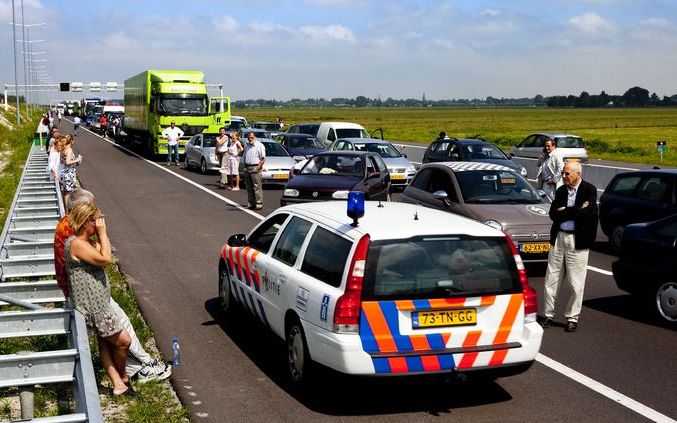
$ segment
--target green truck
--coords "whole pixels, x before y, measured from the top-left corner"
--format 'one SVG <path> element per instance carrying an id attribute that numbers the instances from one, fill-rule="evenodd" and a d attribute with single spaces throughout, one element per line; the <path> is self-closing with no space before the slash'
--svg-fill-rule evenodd
<path id="1" fill-rule="evenodd" d="M 184 154 L 184 146 L 188 139 L 212 125 L 225 126 L 230 123 L 230 99 L 226 97 L 209 97 L 203 71 L 155 70 L 147 70 L 126 80 L 124 84 L 124 92 L 125 114 L 123 127 L 126 134 L 126 141 L 139 146 L 146 155 L 167 154 L 167 140 L 162 137 L 162 132 L 173 121 L 185 133 L 179 143 L 179 153 Z"/>

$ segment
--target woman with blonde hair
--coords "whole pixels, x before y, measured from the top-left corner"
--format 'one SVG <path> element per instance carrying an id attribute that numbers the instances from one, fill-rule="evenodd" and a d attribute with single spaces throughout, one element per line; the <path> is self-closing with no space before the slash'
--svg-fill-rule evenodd
<path id="1" fill-rule="evenodd" d="M 135 391 L 127 384 L 129 380 L 125 370 L 127 355 L 131 341 L 129 334 L 123 328 L 123 323 L 110 305 L 110 286 L 103 268 L 112 261 L 111 246 L 106 230 L 105 221 L 98 208 L 91 204 L 82 202 L 75 205 L 69 214 L 69 224 L 75 233 L 65 241 L 65 263 L 69 278 L 69 290 L 75 308 L 84 314 L 87 326 L 95 331 L 98 337 L 101 363 L 112 382 L 114 395 L 135 395 Z M 92 241 L 95 234 L 98 241 Z"/>
<path id="2" fill-rule="evenodd" d="M 61 154 L 61 172 L 59 180 L 60 187 L 64 203 L 66 203 L 71 192 L 77 189 L 77 173 L 76 166 L 82 162 L 82 156 L 80 155 L 75 156 L 72 149 L 73 139 L 72 135 L 68 135 L 63 138 L 64 145 Z"/>

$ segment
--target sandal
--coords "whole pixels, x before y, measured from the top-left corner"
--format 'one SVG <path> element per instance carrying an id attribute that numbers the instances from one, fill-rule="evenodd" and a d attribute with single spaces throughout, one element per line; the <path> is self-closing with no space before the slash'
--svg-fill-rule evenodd
<path id="1" fill-rule="evenodd" d="M 139 395 L 137 391 L 135 390 L 130 386 L 128 386 L 128 389 L 123 392 L 119 394 L 117 394 L 113 393 L 113 396 L 118 397 L 124 396 L 127 397 L 135 397 Z"/>

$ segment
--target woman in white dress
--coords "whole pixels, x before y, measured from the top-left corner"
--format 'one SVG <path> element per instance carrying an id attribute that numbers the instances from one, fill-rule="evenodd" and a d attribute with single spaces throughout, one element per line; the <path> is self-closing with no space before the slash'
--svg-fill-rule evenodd
<path id="1" fill-rule="evenodd" d="M 240 179 L 239 174 L 239 166 L 240 156 L 244 150 L 239 138 L 238 132 L 233 132 L 230 136 L 230 140 L 226 143 L 227 151 L 222 162 L 222 166 L 221 170 L 222 176 L 221 183 L 227 183 L 227 189 L 235 191 L 239 190 Z"/>

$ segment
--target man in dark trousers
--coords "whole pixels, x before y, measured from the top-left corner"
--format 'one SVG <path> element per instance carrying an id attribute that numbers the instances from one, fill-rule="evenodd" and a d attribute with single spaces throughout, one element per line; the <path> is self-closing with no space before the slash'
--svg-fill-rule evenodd
<path id="1" fill-rule="evenodd" d="M 549 253 L 545 282 L 545 318 L 540 322 L 543 328 L 549 327 L 553 320 L 560 281 L 564 279 L 574 292 L 566 305 L 565 314 L 567 321 L 565 331 L 574 332 L 577 328 L 583 299 L 589 250 L 596 238 L 598 217 L 597 190 L 594 185 L 582 180 L 582 168 L 579 162 L 567 162 L 562 173 L 564 185 L 557 189 L 549 213 L 552 223 L 550 243 L 552 247 Z"/>

